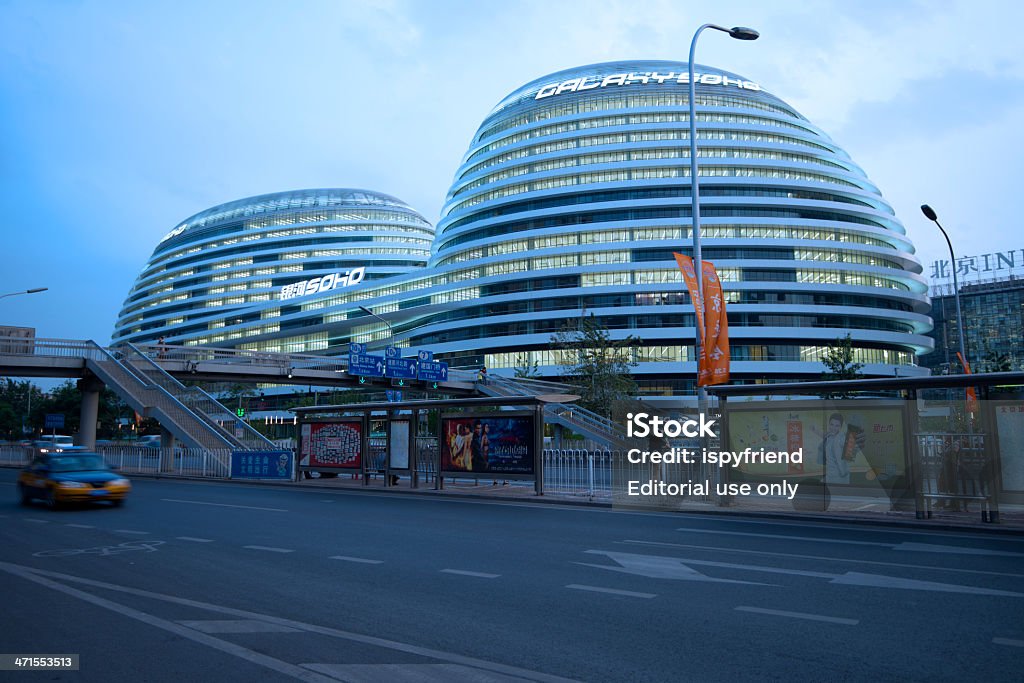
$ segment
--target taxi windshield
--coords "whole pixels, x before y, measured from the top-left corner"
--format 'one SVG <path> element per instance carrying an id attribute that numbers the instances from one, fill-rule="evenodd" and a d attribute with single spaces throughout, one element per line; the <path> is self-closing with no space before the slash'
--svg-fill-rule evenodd
<path id="1" fill-rule="evenodd" d="M 106 470 L 107 467 L 104 461 L 100 456 L 93 454 L 81 454 L 83 455 L 65 456 L 52 458 L 51 463 L 51 471 L 56 472 L 66 472 L 85 471 Z"/>

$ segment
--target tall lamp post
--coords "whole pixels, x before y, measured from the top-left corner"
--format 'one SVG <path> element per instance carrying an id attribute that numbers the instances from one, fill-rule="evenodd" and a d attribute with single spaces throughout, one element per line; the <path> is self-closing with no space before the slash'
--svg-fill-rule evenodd
<path id="1" fill-rule="evenodd" d="M 688 74 L 689 96 L 689 135 L 693 259 L 696 272 L 698 295 L 701 306 L 704 298 L 702 268 L 697 145 L 695 111 L 695 74 L 694 69 L 695 51 L 698 38 L 705 29 L 713 29 L 727 33 L 735 39 L 751 41 L 759 38 L 759 33 L 751 28 L 737 27 L 730 29 L 713 24 L 704 24 L 698 28 L 692 39 L 689 52 Z M 698 368 L 697 372 L 698 384 L 698 412 L 704 412 L 707 404 L 707 390 L 699 384 L 699 365 L 702 344 L 701 331 L 695 323 L 695 349 Z"/>
<path id="2" fill-rule="evenodd" d="M 388 321 L 372 311 L 372 310 L 366 307 L 360 305 L 358 308 L 368 315 L 373 317 L 385 324 L 388 330 L 391 337 L 390 345 L 394 346 L 394 331 L 392 325 Z"/>
<path id="3" fill-rule="evenodd" d="M 934 222 L 944 236 L 948 246 L 951 259 L 951 267 L 953 276 L 954 292 L 958 327 L 959 347 L 961 357 L 964 363 L 968 362 L 965 347 L 965 337 L 957 274 L 957 268 L 955 260 L 954 250 L 948 235 L 939 222 L 936 213 L 929 205 L 925 204 L 920 207 L 925 217 Z"/>
<path id="4" fill-rule="evenodd" d="M 0 298 L 3 298 L 11 296 L 26 294 L 30 294 L 42 292 L 49 289 L 46 287 L 39 288 L 30 289 L 23 291 L 8 293 L 0 295 Z"/>

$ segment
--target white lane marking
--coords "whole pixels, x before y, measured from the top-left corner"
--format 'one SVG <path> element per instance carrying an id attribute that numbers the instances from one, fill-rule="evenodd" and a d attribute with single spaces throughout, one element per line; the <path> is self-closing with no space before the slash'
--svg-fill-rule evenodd
<path id="1" fill-rule="evenodd" d="M 905 530 L 880 528 L 876 525 L 869 527 L 862 525 L 837 522 L 793 522 L 781 519 L 777 520 L 760 520 L 733 518 L 727 518 L 715 513 L 698 513 L 695 515 L 711 522 L 726 522 L 732 524 L 752 525 L 781 527 L 799 529 L 813 529 L 830 533 L 840 530 L 844 531 L 861 532 L 869 531 L 874 535 L 887 534 L 919 537 L 923 536 L 947 539 L 952 538 L 960 538 L 974 540 L 978 539 L 977 534 L 962 533 L 925 529 L 915 529 Z M 1024 543 L 1024 538 L 1018 536 L 1001 535 L 992 539 L 1007 543 Z M 711 530 L 707 530 L 682 527 L 679 531 L 704 531 L 710 533 L 715 533 Z M 678 515 L 678 513 L 660 513 L 664 515 Z"/>
<path id="2" fill-rule="evenodd" d="M 240 618 L 253 619 L 291 627 L 312 633 L 372 646 L 473 667 L 484 671 L 501 673 L 543 683 L 577 683 L 571 679 L 544 673 L 387 639 L 283 618 L 130 587 L 0 561 L 0 570 L 35 581 L 46 581 L 48 577 L 102 589 L 218 613 Z M 61 584 L 54 584 L 60 589 L 75 590 Z M 194 635 L 186 636 L 196 640 L 194 631 L 189 632 Z M 225 642 L 213 639 L 217 644 Z"/>
<path id="3" fill-rule="evenodd" d="M 147 535 L 151 532 L 145 531 L 131 530 L 121 529 L 117 529 L 114 533 L 119 533 L 135 535 Z"/>
<path id="4" fill-rule="evenodd" d="M 919 565 L 857 559 L 772 552 L 729 548 L 714 546 L 707 546 L 635 540 L 625 540 L 617 543 L 706 550 L 739 554 L 747 554 L 789 558 L 819 560 L 844 563 L 855 563 L 903 568 L 922 569 L 972 574 L 1000 576 L 1015 578 L 1024 578 L 1024 574 L 941 567 L 932 565 Z"/>
<path id="5" fill-rule="evenodd" d="M 178 540 L 188 541 L 191 542 L 206 543 L 213 542 L 213 539 L 208 539 L 196 537 L 183 536 L 175 538 Z"/>
<path id="6" fill-rule="evenodd" d="M 49 523 L 49 521 L 35 518 L 24 518 L 24 521 L 32 523 L 36 523 L 43 524 Z"/>
<path id="7" fill-rule="evenodd" d="M 332 559 L 350 562 L 358 563 L 375 564 L 380 564 L 384 562 L 382 560 L 378 560 L 338 555 L 339 556 L 332 556 L 328 559 Z"/>
<path id="8" fill-rule="evenodd" d="M 745 612 L 769 615 L 804 619 L 808 620 L 847 625 L 857 625 L 860 620 L 788 611 L 768 609 L 744 606 L 738 606 L 734 610 Z"/>
<path id="9" fill-rule="evenodd" d="M 679 528 L 675 531 L 753 537 L 767 539 L 791 540 L 824 543 L 879 547 L 888 548 L 892 550 L 927 552 L 956 553 L 974 555 L 985 555 L 1023 557 L 1024 553 L 997 551 L 960 546 L 953 546 L 926 544 L 913 542 L 905 542 L 897 544 L 892 543 L 861 541 L 802 536 L 763 534 L 743 532 L 702 530 Z"/>
<path id="10" fill-rule="evenodd" d="M 569 589 L 610 594 L 615 595 L 648 599 L 657 597 L 656 594 L 629 591 L 593 586 L 577 584 L 571 584 L 564 587 Z"/>
<path id="11" fill-rule="evenodd" d="M 577 562 L 581 565 L 653 578 L 737 584 L 761 585 L 753 582 L 710 577 L 684 564 L 676 558 L 625 553 L 619 553 L 595 550 L 586 550 L 587 554 L 605 555 L 620 566 L 614 566 Z"/>
<path id="12" fill-rule="evenodd" d="M 744 564 L 717 562 L 684 558 L 664 558 L 687 564 L 735 569 L 747 572 L 759 572 L 829 579 L 831 584 L 864 586 L 878 588 L 890 588 L 918 590 L 1012 597 L 1024 597 L 1024 593 L 1017 593 L 983 588 L 942 583 L 897 577 L 849 572 L 837 574 Z M 597 554 L 610 554 L 603 551 L 585 551 Z M 627 555 L 619 553 L 614 555 Z"/>
<path id="13" fill-rule="evenodd" d="M 501 574 L 496 574 L 454 569 L 443 569 L 439 572 L 444 573 L 490 579 L 501 577 Z"/>
<path id="14" fill-rule="evenodd" d="M 522 683 L 525 679 L 518 676 L 509 676 L 483 671 L 477 668 L 453 664 L 344 664 L 322 663 L 303 663 L 298 666 L 331 676 L 337 680 L 364 683 L 426 683 L 433 682 L 456 683 Z"/>
<path id="15" fill-rule="evenodd" d="M 285 509 L 263 507 L 240 505 L 226 504 L 192 500 L 174 499 L 161 499 L 162 501 L 167 502 L 182 503 L 233 508 L 267 511 L 282 512 L 290 512 Z"/>
<path id="16" fill-rule="evenodd" d="M 1012 646 L 1017 647 L 1024 647 L 1024 640 L 1011 639 L 1007 638 L 1000 638 L 996 637 L 998 638 L 993 638 L 993 643 L 995 644 Z"/>
<path id="17" fill-rule="evenodd" d="M 302 632 L 298 629 L 257 620 L 180 620 L 176 623 L 207 634 L 222 633 L 238 634 L 245 633 L 253 633 Z"/>
<path id="18" fill-rule="evenodd" d="M 326 677 L 224 640 L 218 639 L 153 615 L 71 587 L 43 577 L 28 568 L 2 563 L 2 567 L 7 571 L 28 580 L 114 612 L 194 641 L 297 679 L 314 683 L 336 683 L 336 679 Z"/>
<path id="19" fill-rule="evenodd" d="M 242 548 L 271 552 L 282 553 L 291 553 L 295 551 L 292 549 L 287 549 L 274 547 L 270 547 L 257 545 L 247 545 Z"/>
<path id="20" fill-rule="evenodd" d="M 1024 598 L 1024 593 L 1020 593 L 969 586 L 956 585 L 898 577 L 849 572 L 834 578 L 829 583 L 841 585 L 919 590 L 980 595 L 1015 597 Z"/>
<path id="21" fill-rule="evenodd" d="M 78 524 L 74 524 L 70 523 L 65 525 L 73 528 L 88 529 L 92 529 L 97 528 L 92 525 Z"/>
<path id="22" fill-rule="evenodd" d="M 902 551 L 930 552 L 935 553 L 958 554 L 990 556 L 1017 557 L 1024 557 L 1024 553 L 1009 552 L 967 547 L 938 545 L 908 542 L 893 546 L 893 550 Z"/>
<path id="23" fill-rule="evenodd" d="M 867 546 L 890 548 L 894 547 L 892 543 L 860 541 L 802 536 L 765 534 L 750 532 L 720 531 L 712 530 L 702 530 L 686 528 L 677 528 L 676 531 L 692 533 L 702 533 L 709 534 L 753 537 L 763 539 L 795 540 L 800 541 Z"/>

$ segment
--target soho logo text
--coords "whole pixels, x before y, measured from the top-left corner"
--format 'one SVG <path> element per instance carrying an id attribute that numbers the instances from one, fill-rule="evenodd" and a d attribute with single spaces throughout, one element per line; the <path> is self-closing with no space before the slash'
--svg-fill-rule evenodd
<path id="1" fill-rule="evenodd" d="M 352 286 L 359 283 L 365 278 L 365 267 L 358 267 L 344 273 L 336 273 L 283 286 L 280 290 L 279 299 L 284 300 L 315 293 L 323 293 L 341 287 Z"/>

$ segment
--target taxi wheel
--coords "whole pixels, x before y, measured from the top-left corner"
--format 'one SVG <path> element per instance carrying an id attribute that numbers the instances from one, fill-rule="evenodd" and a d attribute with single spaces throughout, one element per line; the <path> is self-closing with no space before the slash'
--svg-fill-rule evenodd
<path id="1" fill-rule="evenodd" d="M 29 506 L 32 502 L 32 497 L 24 485 L 19 483 L 18 487 L 19 489 L 20 503 L 24 506 Z"/>
<path id="2" fill-rule="evenodd" d="M 116 499 L 110 501 L 112 506 L 115 507 L 122 507 L 124 503 L 124 499 Z"/>
<path id="3" fill-rule="evenodd" d="M 44 501 L 47 507 L 51 509 L 56 509 L 59 507 L 59 503 L 56 498 L 54 491 L 51 487 L 47 492 Z"/>

